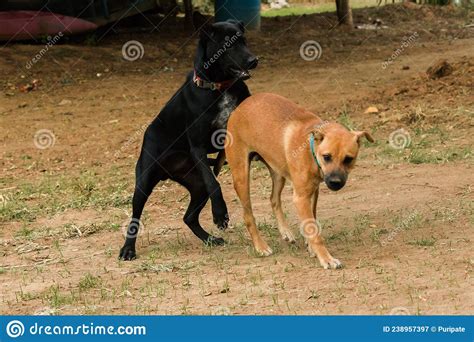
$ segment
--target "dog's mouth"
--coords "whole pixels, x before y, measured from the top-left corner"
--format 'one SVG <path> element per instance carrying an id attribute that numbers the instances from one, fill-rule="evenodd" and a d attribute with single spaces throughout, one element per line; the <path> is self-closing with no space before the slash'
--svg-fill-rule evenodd
<path id="1" fill-rule="evenodd" d="M 245 70 L 241 69 L 232 68 L 231 71 L 233 74 L 235 78 L 245 80 L 249 79 L 251 76 L 249 70 Z"/>

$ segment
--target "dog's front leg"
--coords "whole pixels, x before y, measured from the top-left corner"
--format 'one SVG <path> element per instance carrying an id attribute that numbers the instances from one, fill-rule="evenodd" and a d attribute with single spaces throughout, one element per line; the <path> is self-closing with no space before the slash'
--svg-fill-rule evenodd
<path id="1" fill-rule="evenodd" d="M 213 220 L 219 229 L 226 229 L 228 225 L 229 217 L 226 204 L 223 197 L 220 185 L 211 169 L 209 161 L 208 161 L 206 148 L 200 147 L 191 147 L 191 153 L 192 157 L 203 178 L 204 183 L 211 200 L 212 208 Z"/>
<path id="2" fill-rule="evenodd" d="M 322 238 L 320 229 L 313 214 L 313 205 L 316 206 L 316 203 L 312 203 L 312 200 L 315 200 L 313 193 L 307 191 L 303 192 L 299 192 L 295 189 L 293 196 L 294 203 L 297 209 L 298 215 L 301 221 L 301 230 L 302 234 L 308 243 L 308 246 L 316 255 L 324 269 L 333 268 L 341 268 L 342 266 L 341 262 L 333 257 L 331 255 L 325 246 L 323 238 Z"/>

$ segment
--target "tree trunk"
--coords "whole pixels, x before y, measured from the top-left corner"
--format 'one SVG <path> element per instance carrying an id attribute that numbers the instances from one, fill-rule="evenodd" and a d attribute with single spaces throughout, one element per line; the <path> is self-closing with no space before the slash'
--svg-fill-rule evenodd
<path id="1" fill-rule="evenodd" d="M 349 4 L 349 0 L 336 0 L 336 4 L 338 20 L 340 25 L 347 25 L 352 27 L 353 25 L 352 12 Z"/>
<path id="2" fill-rule="evenodd" d="M 186 28 L 192 28 L 193 26 L 192 20 L 193 12 L 192 0 L 183 0 L 185 13 L 185 24 Z"/>

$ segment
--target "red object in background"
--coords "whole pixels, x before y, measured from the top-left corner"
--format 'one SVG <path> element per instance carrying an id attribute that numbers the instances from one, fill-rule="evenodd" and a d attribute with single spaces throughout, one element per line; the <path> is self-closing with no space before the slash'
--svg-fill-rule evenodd
<path id="1" fill-rule="evenodd" d="M 49 12 L 27 11 L 8 11 L 6 12 L 0 12 L 0 40 L 26 40 L 40 38 L 46 36 L 53 36 L 61 32 L 65 35 L 74 34 L 94 30 L 99 26 L 83 19 L 66 16 Z"/>

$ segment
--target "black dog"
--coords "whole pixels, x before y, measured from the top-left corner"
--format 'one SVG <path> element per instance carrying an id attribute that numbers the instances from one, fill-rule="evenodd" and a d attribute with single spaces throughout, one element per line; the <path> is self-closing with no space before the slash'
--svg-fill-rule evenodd
<path id="1" fill-rule="evenodd" d="M 171 179 L 186 187 L 191 196 L 190 203 L 183 220 L 196 236 L 206 243 L 213 245 L 223 244 L 224 240 L 208 234 L 199 224 L 199 215 L 209 198 L 211 198 L 213 221 L 221 229 L 226 229 L 229 220 L 227 208 L 220 186 L 211 169 L 212 160 L 208 160 L 207 154 L 222 151 L 224 136 L 228 117 L 234 108 L 251 94 L 243 81 L 250 77 L 249 70 L 257 67 L 257 58 L 248 49 L 244 36 L 244 24 L 233 20 L 211 24 L 207 23 L 205 17 L 196 12 L 193 16 L 194 25 L 201 32 L 194 65 L 194 71 L 188 74 L 185 83 L 169 101 L 145 132 L 141 153 L 136 166 L 136 184 L 133 199 L 133 213 L 132 220 L 128 227 L 126 241 L 120 252 L 119 259 L 131 260 L 136 257 L 135 246 L 139 222 L 144 206 L 153 189 L 159 181 Z M 213 170 L 218 173 L 219 164 Z"/>

